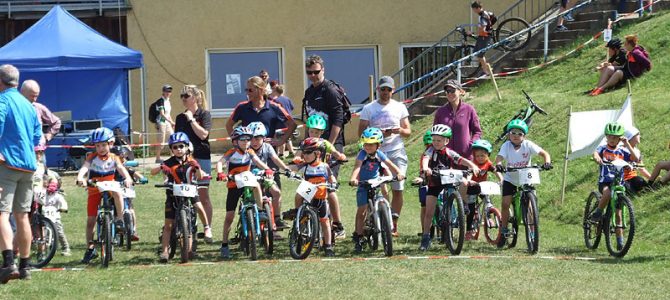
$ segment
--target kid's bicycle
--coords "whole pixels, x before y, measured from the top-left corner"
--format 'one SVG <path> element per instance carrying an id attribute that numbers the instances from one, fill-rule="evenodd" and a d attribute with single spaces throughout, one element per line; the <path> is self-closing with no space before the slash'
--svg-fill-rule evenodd
<path id="1" fill-rule="evenodd" d="M 526 122 L 529 128 L 531 127 L 533 120 L 532 118 L 535 113 L 539 113 L 543 115 L 547 115 L 546 111 L 537 105 L 529 95 L 522 89 L 522 93 L 524 94 L 528 104 L 527 108 L 522 109 L 514 116 L 510 120 L 520 119 Z M 496 143 L 507 140 L 507 131 L 506 126 L 503 128 L 502 132 L 496 140 Z M 504 124 L 509 124 L 508 122 Z"/>
<path id="2" fill-rule="evenodd" d="M 42 213 L 42 206 L 37 203 L 37 201 L 33 201 L 30 216 L 30 221 L 32 233 L 31 252 L 31 257 L 33 258 L 29 264 L 34 268 L 41 268 L 47 265 L 55 255 L 57 248 L 56 228 L 53 222 Z"/>
<path id="3" fill-rule="evenodd" d="M 468 195 L 475 198 L 475 203 L 473 223 L 475 232 L 474 239 L 477 240 L 479 236 L 481 227 L 483 227 L 485 236 L 488 243 L 495 245 L 497 244 L 501 235 L 500 227 L 501 221 L 501 213 L 492 203 L 490 197 L 493 195 L 500 195 L 501 193 L 499 183 L 488 181 L 478 182 L 481 191 L 479 195 Z"/>
<path id="4" fill-rule="evenodd" d="M 587 248 L 594 250 L 598 248 L 602 236 L 604 233 L 607 248 L 610 255 L 616 257 L 624 257 L 630 249 L 635 235 L 635 219 L 634 208 L 631 200 L 626 194 L 626 188 L 622 180 L 625 169 L 641 167 L 640 165 L 630 164 L 622 160 L 615 160 L 611 162 L 603 162 L 602 167 L 611 168 L 615 175 L 613 183 L 610 190 L 611 196 L 609 203 L 600 221 L 595 223 L 589 219 L 597 207 L 602 195 L 597 191 L 592 191 L 587 199 L 584 211 L 583 224 L 584 240 Z M 621 237 L 621 241 L 617 240 Z"/>
<path id="5" fill-rule="evenodd" d="M 267 214 L 272 212 L 272 207 L 271 203 L 267 198 L 263 205 L 269 205 L 269 212 L 264 210 L 264 216 L 270 220 L 262 222 L 265 224 L 270 224 L 270 226 L 265 226 L 266 232 L 262 232 L 261 227 L 261 219 L 258 206 L 252 190 L 259 184 L 257 181 L 265 179 L 262 176 L 258 177 L 248 170 L 241 173 L 229 176 L 229 180 L 233 180 L 236 184 L 237 188 L 242 189 L 241 200 L 241 204 L 239 210 L 239 217 L 235 237 L 232 241 L 239 242 L 241 250 L 253 261 L 257 260 L 257 246 L 262 233 L 263 237 L 261 240 L 266 248 L 266 253 L 272 254 L 273 240 L 272 225 L 273 219 Z"/>
<path id="6" fill-rule="evenodd" d="M 121 191 L 121 186 L 119 182 L 115 181 L 101 181 L 87 180 L 87 186 L 97 188 L 101 194 L 101 204 L 99 205 L 96 220 L 96 239 L 95 243 L 100 246 L 100 255 L 103 267 L 107 268 L 111 260 L 113 260 L 113 256 L 116 232 L 116 228 L 114 224 L 115 216 L 115 210 L 113 197 L 111 193 Z"/>
<path id="7" fill-rule="evenodd" d="M 458 189 L 464 177 L 470 174 L 470 170 L 443 169 L 445 170 L 433 169 L 433 176 L 438 177 L 443 189 L 438 198 L 442 197 L 443 203 L 438 220 L 438 225 L 441 231 L 442 236 L 442 240 L 446 245 L 450 253 L 454 255 L 459 255 L 462 249 L 463 245 L 466 228 L 465 217 L 462 198 Z"/>
<path id="8" fill-rule="evenodd" d="M 359 187 L 363 187 L 367 188 L 367 200 L 368 204 L 364 224 L 364 237 L 373 251 L 378 249 L 380 238 L 386 256 L 393 256 L 393 238 L 391 233 L 393 227 L 391 210 L 389 202 L 380 192 L 381 186 L 386 183 L 397 181 L 397 178 L 392 176 L 380 176 L 380 177 L 359 183 Z"/>

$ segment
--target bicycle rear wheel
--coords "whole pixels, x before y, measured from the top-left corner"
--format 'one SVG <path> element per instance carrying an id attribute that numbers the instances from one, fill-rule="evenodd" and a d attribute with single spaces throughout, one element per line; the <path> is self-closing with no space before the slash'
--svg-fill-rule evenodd
<path id="1" fill-rule="evenodd" d="M 457 190 L 452 193 L 449 196 L 444 207 L 444 211 L 443 216 L 446 217 L 444 224 L 443 238 L 450 253 L 454 255 L 459 255 L 462 249 L 464 240 L 466 226 L 465 221 L 463 206 L 460 195 Z"/>
<path id="2" fill-rule="evenodd" d="M 513 248 L 516 246 L 518 238 L 519 226 L 519 217 L 513 214 L 516 210 L 514 204 L 512 204 L 511 209 L 510 216 L 509 221 L 508 223 L 512 225 L 512 230 L 508 233 L 510 234 L 506 237 L 508 240 L 508 248 Z"/>
<path id="3" fill-rule="evenodd" d="M 256 236 L 257 238 L 256 231 L 256 217 L 252 208 L 246 209 L 247 229 L 248 227 L 247 234 L 247 246 L 249 247 L 249 251 L 250 259 L 253 261 L 257 260 L 257 241 Z"/>
<path id="4" fill-rule="evenodd" d="M 524 19 L 514 17 L 506 19 L 500 23 L 497 27 L 494 37 L 496 42 L 501 41 L 508 38 L 521 31 L 530 27 L 530 25 Z M 518 50 L 527 46 L 530 41 L 532 32 L 529 30 L 524 33 L 518 35 L 506 42 L 501 44 L 502 48 L 508 51 L 513 51 Z"/>
<path id="5" fill-rule="evenodd" d="M 486 238 L 487 242 L 493 245 L 497 245 L 498 242 L 501 237 L 501 232 L 500 228 L 501 220 L 502 219 L 501 214 L 498 209 L 494 207 L 489 207 L 491 208 L 485 209 L 484 227 L 484 231 Z"/>
<path id="6" fill-rule="evenodd" d="M 461 76 L 467 78 L 471 78 L 477 76 L 481 71 L 481 67 L 477 58 L 472 56 L 470 59 L 467 59 L 461 62 Z M 452 62 L 458 60 L 471 54 L 474 52 L 474 45 L 466 45 L 457 47 L 454 51 Z M 454 67 L 454 72 L 457 72 L 456 67 Z"/>
<path id="7" fill-rule="evenodd" d="M 36 214 L 32 216 L 31 227 L 33 239 L 31 245 L 31 257 L 34 259 L 30 261 L 30 265 L 35 268 L 41 268 L 47 265 L 54 256 L 57 248 L 56 228 L 52 221 L 45 217 L 44 216 Z"/>
<path id="8" fill-rule="evenodd" d="M 309 209 L 302 209 L 300 215 L 297 215 L 290 233 L 289 244 L 290 256 L 295 259 L 304 259 L 308 257 L 314 246 L 317 241 L 319 226 L 318 219 L 316 213 Z"/>
<path id="9" fill-rule="evenodd" d="M 125 212 L 123 216 L 124 218 L 125 230 L 123 236 L 123 241 L 125 242 L 125 246 L 126 250 L 131 250 L 132 244 L 132 237 L 134 225 L 132 219 L 132 218 L 129 212 Z"/>
<path id="10" fill-rule="evenodd" d="M 606 226 L 605 230 L 606 244 L 608 251 L 612 257 L 624 257 L 630 249 L 634 238 L 635 230 L 635 219 L 633 206 L 631 200 L 625 195 L 622 194 L 618 196 L 617 204 L 614 212 L 609 206 L 607 215 L 606 213 L 606 218 L 603 222 Z M 619 234 L 621 237 L 621 241 L 616 240 Z M 615 202 L 615 199 L 610 200 Z"/>
<path id="11" fill-rule="evenodd" d="M 539 240 L 540 236 L 539 231 L 539 211 L 537 207 L 537 199 L 534 193 L 530 192 L 527 192 L 522 200 L 522 212 L 524 220 L 525 229 L 527 246 L 528 251 L 532 254 L 536 254 L 539 249 Z"/>
<path id="12" fill-rule="evenodd" d="M 593 224 L 590 220 L 590 217 L 598 206 L 598 204 L 602 196 L 598 191 L 592 191 L 586 201 L 583 218 L 583 231 L 585 244 L 588 249 L 596 250 L 598 247 L 601 239 L 603 226 L 603 221 L 598 222 L 597 224 Z"/>

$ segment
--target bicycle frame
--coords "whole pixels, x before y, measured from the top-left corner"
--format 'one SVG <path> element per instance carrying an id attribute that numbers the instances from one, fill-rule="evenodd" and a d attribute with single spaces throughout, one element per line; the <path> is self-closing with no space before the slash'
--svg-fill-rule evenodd
<path id="1" fill-rule="evenodd" d="M 260 224 L 258 208 L 254 197 L 253 192 L 251 187 L 244 187 L 241 199 L 242 203 L 239 210 L 240 220 L 242 223 L 242 233 L 245 238 L 249 236 L 248 229 L 249 231 L 245 213 L 248 209 L 252 209 L 255 217 L 255 227 L 256 235 L 260 237 Z"/>
<path id="2" fill-rule="evenodd" d="M 98 208 L 97 217 L 97 231 L 96 229 L 97 237 L 97 242 L 102 244 L 101 235 L 102 235 L 101 230 L 103 220 L 105 215 L 109 215 L 111 221 L 115 220 L 115 211 L 113 203 L 111 192 L 107 191 L 101 193 L 102 201 Z M 116 237 L 116 230 L 115 226 L 110 226 L 111 230 L 111 236 L 108 238 Z"/>
<path id="3" fill-rule="evenodd" d="M 513 200 L 514 212 L 514 216 L 522 216 L 521 207 L 521 199 L 523 194 L 528 193 L 535 193 L 535 187 L 531 185 L 523 185 L 522 187 L 518 187 Z M 525 223 L 523 219 L 524 218 L 519 218 L 518 221 L 520 225 L 526 224 Z M 524 198 L 524 202 L 528 201 L 528 200 Z"/>
<path id="4" fill-rule="evenodd" d="M 379 207 L 380 203 L 386 204 L 386 207 L 390 208 L 390 204 L 387 199 L 382 196 L 379 191 L 381 185 L 373 187 L 368 184 L 364 184 L 367 188 L 367 197 L 368 203 L 367 214 L 366 218 L 372 217 L 375 227 L 375 232 L 381 232 L 381 227 L 380 214 L 385 212 L 387 218 L 389 228 L 392 228 L 392 214 L 390 209 L 384 212 L 380 211 Z"/>

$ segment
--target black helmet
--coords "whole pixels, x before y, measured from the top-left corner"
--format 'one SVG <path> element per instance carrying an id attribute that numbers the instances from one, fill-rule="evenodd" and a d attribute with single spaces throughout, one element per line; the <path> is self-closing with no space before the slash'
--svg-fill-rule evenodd
<path id="1" fill-rule="evenodd" d="M 608 48 L 615 49 L 619 49 L 622 47 L 622 43 L 620 39 L 618 38 L 614 38 L 607 42 L 606 47 Z"/>

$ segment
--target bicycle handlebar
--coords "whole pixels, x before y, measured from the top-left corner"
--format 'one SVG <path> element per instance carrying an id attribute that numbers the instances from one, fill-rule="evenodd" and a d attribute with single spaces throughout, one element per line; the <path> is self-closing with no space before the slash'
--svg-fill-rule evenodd
<path id="1" fill-rule="evenodd" d="M 529 95 L 522 88 L 522 92 L 525 96 L 531 107 L 535 109 L 534 110 L 544 115 L 547 115 L 546 111 L 537 105 Z"/>
<path id="2" fill-rule="evenodd" d="M 166 184 L 155 184 L 154 187 L 161 188 L 171 188 L 173 187 L 173 183 L 168 183 Z M 209 183 L 196 183 L 198 184 L 193 184 L 191 185 L 202 186 L 208 186 L 211 184 Z"/>

